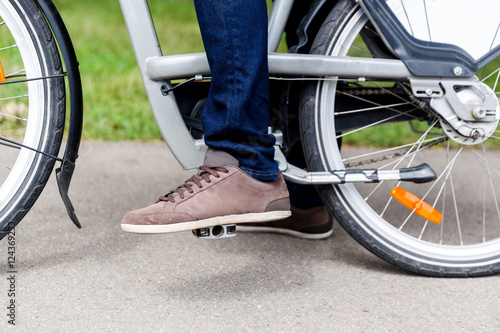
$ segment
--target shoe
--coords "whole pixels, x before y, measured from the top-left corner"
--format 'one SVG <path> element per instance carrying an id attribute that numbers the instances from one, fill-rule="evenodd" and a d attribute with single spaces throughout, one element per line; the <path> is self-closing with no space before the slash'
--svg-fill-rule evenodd
<path id="1" fill-rule="evenodd" d="M 325 206 L 320 206 L 310 209 L 300 209 L 293 206 L 291 208 L 292 213 L 291 217 L 278 221 L 263 223 L 250 223 L 237 226 L 237 231 L 248 232 L 260 232 L 279 233 L 306 239 L 325 239 L 331 236 L 333 232 L 333 220 Z"/>
<path id="2" fill-rule="evenodd" d="M 199 172 L 174 190 L 159 198 L 156 203 L 147 207 L 129 212 L 124 216 L 121 226 L 123 231 L 135 233 L 167 233 L 190 230 L 234 223 L 265 222 L 286 218 L 291 215 L 289 198 L 285 182 L 280 173 L 276 181 L 265 182 L 254 179 L 239 168 L 238 160 L 225 152 L 209 149 L 205 157 L 205 161 Z"/>

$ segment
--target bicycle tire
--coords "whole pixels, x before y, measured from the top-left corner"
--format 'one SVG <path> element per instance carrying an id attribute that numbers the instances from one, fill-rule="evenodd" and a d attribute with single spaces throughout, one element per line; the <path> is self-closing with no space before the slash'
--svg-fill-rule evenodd
<path id="1" fill-rule="evenodd" d="M 0 47 L 0 57 L 6 77 L 6 83 L 0 87 L 0 108 L 3 118 L 0 124 L 0 130 L 3 136 L 55 157 L 59 152 L 64 130 L 66 103 L 64 78 L 56 75 L 64 73 L 56 42 L 43 14 L 35 2 L 31 0 L 1 0 L 0 5 L 0 15 L 2 24 L 0 26 L 1 41 L 6 44 Z M 25 148 L 17 148 L 3 144 L 1 156 L 6 160 L 1 161 L 0 185 L 0 239 L 19 223 L 36 201 L 46 184 L 53 169 L 55 160 L 50 157 Z M 9 109 L 9 102 L 15 113 L 4 111 Z M 29 82 L 24 81 L 31 78 Z"/>
<path id="2" fill-rule="evenodd" d="M 325 185 L 317 187 L 324 202 L 345 230 L 367 249 L 388 262 L 418 274 L 441 277 L 465 277 L 489 275 L 500 273 L 500 231 L 497 225 L 485 227 L 486 222 L 468 221 L 461 226 L 459 214 L 468 206 L 454 196 L 455 190 L 460 185 L 463 192 L 471 191 L 471 184 L 478 184 L 479 176 L 476 182 L 456 178 L 450 182 L 453 199 L 443 197 L 441 192 L 436 195 L 436 203 L 441 197 L 443 209 L 455 209 L 458 228 L 451 223 L 439 227 L 425 222 L 412 228 L 414 219 L 420 218 L 390 198 L 391 183 L 378 187 L 365 184 Z M 350 92 L 347 88 L 357 89 L 358 98 L 369 100 L 368 94 L 387 94 L 394 85 L 374 82 L 368 90 L 362 83 L 336 78 L 304 83 L 300 107 L 301 134 L 308 165 L 312 171 L 323 171 L 353 167 L 353 149 L 340 148 L 337 143 L 338 137 L 347 138 L 353 131 L 339 132 L 341 100 L 348 93 L 354 101 L 354 92 Z M 363 37 L 359 35 L 360 31 L 367 28 L 369 21 L 359 6 L 353 0 L 342 0 L 333 8 L 320 30 L 311 50 L 315 54 L 346 56 L 360 48 L 356 45 Z M 446 139 L 433 145 L 433 152 L 443 158 L 458 144 Z M 387 165 L 383 158 L 403 161 L 407 157 L 392 157 L 383 154 L 378 159 L 360 158 L 357 168 L 363 168 L 364 164 Z M 371 128 L 363 129 L 360 124 L 359 131 L 374 131 L 379 127 L 396 127 L 389 120 Z M 423 155 L 424 162 L 429 150 L 420 144 L 411 155 Z M 493 208 L 499 204 L 484 195 L 484 201 Z M 428 123 L 430 128 L 429 118 L 417 118 L 413 123 Z M 437 126 L 432 128 L 439 137 L 444 131 Z M 457 171 L 454 164 L 449 167 L 450 175 Z M 417 191 L 429 185 L 414 185 Z M 386 185 L 389 189 L 381 194 L 372 195 L 383 190 Z M 450 157 L 446 156 L 445 166 L 449 166 Z M 443 188 L 450 188 L 445 177 Z M 498 219 L 500 213 L 493 212 L 492 217 Z M 474 151 L 473 147 L 467 146 L 466 151 Z M 456 200 L 454 205 L 447 204 L 450 200 Z M 372 149 L 368 149 L 366 154 L 372 154 Z M 481 210 L 490 213 L 490 208 Z M 410 218 L 411 224 L 405 224 Z M 361 49 L 366 53 L 367 47 Z"/>

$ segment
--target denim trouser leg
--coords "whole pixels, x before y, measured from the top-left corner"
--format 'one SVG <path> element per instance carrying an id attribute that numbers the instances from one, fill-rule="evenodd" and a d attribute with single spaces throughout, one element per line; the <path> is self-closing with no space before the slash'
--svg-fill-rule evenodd
<path id="1" fill-rule="evenodd" d="M 265 0 L 195 0 L 196 11 L 212 74 L 212 80 L 209 94 L 201 118 L 203 125 L 206 144 L 210 147 L 228 152 L 239 160 L 241 168 L 258 180 L 273 180 L 277 178 L 278 166 L 274 158 L 274 136 L 267 134 L 269 111 L 269 94 L 267 48 L 267 9 Z"/>

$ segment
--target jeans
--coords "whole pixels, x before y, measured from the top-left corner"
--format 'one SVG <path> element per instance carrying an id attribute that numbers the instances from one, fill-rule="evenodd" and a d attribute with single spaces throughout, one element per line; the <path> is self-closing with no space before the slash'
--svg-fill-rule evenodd
<path id="1" fill-rule="evenodd" d="M 196 11 L 204 44 L 212 74 L 211 86 L 201 118 L 203 126 L 205 142 L 210 147 L 228 152 L 238 160 L 242 169 L 256 179 L 264 181 L 276 180 L 278 172 L 278 165 L 274 158 L 274 149 L 275 139 L 273 135 L 268 134 L 269 112 L 269 94 L 267 48 L 267 9 L 265 0 L 194 0 Z"/>
<path id="2" fill-rule="evenodd" d="M 208 97 L 201 118 L 203 126 L 205 142 L 210 147 L 228 152 L 238 160 L 242 169 L 258 180 L 268 181 L 277 179 L 278 166 L 274 158 L 274 136 L 267 134 L 269 119 L 269 93 L 267 51 L 267 10 L 265 0 L 194 0 L 200 28 L 212 74 L 212 81 Z M 291 203 L 296 207 L 306 209 L 323 204 L 314 187 L 288 183 Z M 303 14 L 308 8 L 311 1 L 295 1 L 287 27 L 287 41 L 290 47 L 298 42 L 295 31 Z M 287 158 L 292 164 L 306 168 L 305 160 L 300 146 L 294 148 Z"/>

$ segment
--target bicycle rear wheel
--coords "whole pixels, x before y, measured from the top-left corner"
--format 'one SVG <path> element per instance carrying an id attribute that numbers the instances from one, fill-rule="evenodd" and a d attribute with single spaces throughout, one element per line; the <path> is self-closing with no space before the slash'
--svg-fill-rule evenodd
<path id="1" fill-rule="evenodd" d="M 319 171 L 358 168 L 397 169 L 427 163 L 435 170 L 439 180 L 425 184 L 412 184 L 387 181 L 379 184 L 349 184 L 337 186 L 320 186 L 319 189 L 325 203 L 335 215 L 340 224 L 359 242 L 369 250 L 388 262 L 424 275 L 461 277 L 487 275 L 500 272 L 500 221 L 499 194 L 500 174 L 497 167 L 500 162 L 499 137 L 494 134 L 485 142 L 473 145 L 456 142 L 446 135 L 445 128 L 436 116 L 421 108 L 408 95 L 409 82 L 384 81 L 373 78 L 363 82 L 338 78 L 327 78 L 327 80 L 306 84 L 303 91 L 301 106 L 301 124 L 304 148 L 310 170 Z M 320 31 L 312 49 L 312 53 L 336 56 L 392 57 L 391 52 L 384 50 L 383 43 L 361 8 L 354 1 L 343 0 L 333 9 Z M 442 214 L 441 224 L 437 224 L 423 218 L 393 199 L 391 193 L 396 186 L 402 187 L 427 202 Z M 499 73 L 500 59 L 496 59 L 476 74 L 480 79 L 499 95 Z M 382 148 L 370 143 L 376 135 L 382 140 L 392 136 Z M 341 151 L 339 144 L 340 139 L 343 146 Z"/>
<path id="2" fill-rule="evenodd" d="M 63 135 L 65 119 L 65 85 L 64 78 L 58 75 L 62 74 L 62 67 L 57 46 L 49 26 L 37 5 L 31 0 L 0 0 L 0 59 L 3 76 L 0 88 L 0 239 L 4 237 L 26 214 L 39 196 L 49 177 L 55 163 L 54 159 L 25 148 L 22 148 L 6 140 L 14 141 L 51 155 L 58 154 Z"/>

